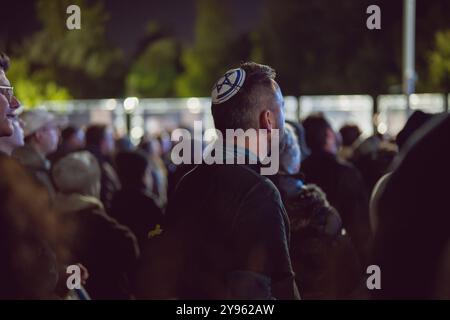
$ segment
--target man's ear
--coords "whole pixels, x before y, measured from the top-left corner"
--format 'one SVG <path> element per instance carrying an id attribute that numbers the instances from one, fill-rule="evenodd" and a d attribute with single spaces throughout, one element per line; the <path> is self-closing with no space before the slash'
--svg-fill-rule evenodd
<path id="1" fill-rule="evenodd" d="M 260 128 L 262 129 L 266 129 L 269 131 L 271 131 L 273 127 L 274 124 L 271 115 L 272 117 L 270 110 L 264 110 L 260 115 Z"/>

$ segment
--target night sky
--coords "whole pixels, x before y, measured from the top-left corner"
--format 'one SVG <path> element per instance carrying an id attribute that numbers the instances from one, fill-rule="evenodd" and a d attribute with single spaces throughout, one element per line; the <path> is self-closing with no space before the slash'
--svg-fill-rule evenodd
<path id="1" fill-rule="evenodd" d="M 177 38 L 187 45 L 194 39 L 194 30 L 196 13 L 195 0 L 109 0 L 104 2 L 104 6 L 110 16 L 107 28 L 107 37 L 113 44 L 122 48 L 127 55 L 131 54 L 139 41 L 143 36 L 145 27 L 149 21 L 155 20 L 162 26 L 171 30 Z M 20 39 L 31 34 L 39 28 L 39 24 L 35 16 L 35 0 L 19 0 L 9 1 L 5 4 L 2 0 L 2 6 L 0 12 L 0 46 L 5 47 L 5 38 L 10 43 L 12 39 Z M 228 0 L 222 3 L 229 6 L 236 29 L 240 32 L 249 31 L 258 25 L 264 3 L 264 0 Z"/>

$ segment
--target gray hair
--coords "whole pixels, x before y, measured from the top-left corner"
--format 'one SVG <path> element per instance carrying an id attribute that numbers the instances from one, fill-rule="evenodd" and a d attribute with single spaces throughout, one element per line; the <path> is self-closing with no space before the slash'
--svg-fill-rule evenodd
<path id="1" fill-rule="evenodd" d="M 57 161 L 52 170 L 52 175 L 54 183 L 59 191 L 65 193 L 77 193 L 86 195 L 97 196 L 99 191 L 101 173 L 99 165 L 95 157 L 89 151 L 81 151 L 79 152 L 75 152 L 68 155 Z"/>
<path id="2" fill-rule="evenodd" d="M 287 174 L 297 174 L 300 168 L 301 154 L 299 143 L 293 127 L 288 123 L 286 123 L 284 133 L 284 146 L 280 154 L 280 172 Z"/>

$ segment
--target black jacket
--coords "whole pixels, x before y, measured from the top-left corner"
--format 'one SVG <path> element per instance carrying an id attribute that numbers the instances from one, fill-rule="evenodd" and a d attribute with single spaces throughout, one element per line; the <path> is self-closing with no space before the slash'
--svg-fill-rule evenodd
<path id="1" fill-rule="evenodd" d="M 173 296 L 194 299 L 218 299 L 231 298 L 238 299 L 263 298 L 295 299 L 299 297 L 289 256 L 289 221 L 277 190 L 268 179 L 260 175 L 257 166 L 252 167 L 244 165 L 200 165 L 183 177 L 177 188 L 167 210 L 167 224 L 161 238 L 156 240 L 157 245 L 150 246 L 146 251 L 148 255 L 141 269 L 172 281 L 172 285 L 166 281 L 160 285 L 152 281 L 153 289 L 159 292 L 143 293 L 143 297 L 168 297 Z M 154 266 L 150 269 L 148 263 L 159 259 L 159 268 Z M 164 256 L 169 250 L 173 255 Z"/>
<path id="2" fill-rule="evenodd" d="M 149 232 L 155 229 L 159 223 L 160 227 L 163 225 L 163 216 L 162 209 L 157 204 L 155 199 L 142 188 L 125 188 L 114 193 L 110 215 L 122 224 L 130 228 L 137 237 L 139 244 L 143 244 L 149 237 Z"/>
<path id="3" fill-rule="evenodd" d="M 339 159 L 335 155 L 324 152 L 320 153 L 315 152 L 302 163 L 302 170 L 305 176 L 306 182 L 318 185 L 325 193 L 329 202 L 339 213 L 343 222 L 343 226 L 347 231 L 352 239 L 354 244 L 357 249 L 363 264 L 367 262 L 370 248 L 370 242 L 371 236 L 370 229 L 368 201 L 368 197 L 363 180 L 359 172 L 355 167 L 348 163 Z"/>
<path id="4" fill-rule="evenodd" d="M 357 253 L 349 237 L 342 234 L 342 224 L 338 212 L 329 204 L 323 191 L 315 185 L 305 185 L 297 195 L 286 201 L 286 207 L 291 223 L 291 255 L 292 263 L 296 276 L 296 280 L 301 289 L 302 299 L 334 299 L 354 297 L 355 290 L 359 288 L 362 278 L 362 270 Z"/>
<path id="5" fill-rule="evenodd" d="M 128 228 L 120 224 L 106 214 L 101 203 L 97 199 L 74 194 L 68 195 L 58 194 L 55 201 L 55 209 L 63 222 L 72 227 L 71 240 L 69 246 L 74 264 L 80 262 L 88 269 L 89 278 L 85 287 L 92 299 L 126 299 L 131 297 L 128 279 L 129 272 L 135 267 L 139 253 L 136 238 Z"/>
<path id="6" fill-rule="evenodd" d="M 382 290 L 373 290 L 372 295 L 382 299 L 449 299 L 450 285 L 448 279 L 450 272 L 448 267 L 450 240 L 450 204 L 449 200 L 450 158 L 449 140 L 450 136 L 450 115 L 437 117 L 426 124 L 406 143 L 395 168 L 382 190 L 378 201 L 375 205 L 378 215 L 378 226 L 374 240 L 374 255 L 372 263 L 380 266 Z"/>

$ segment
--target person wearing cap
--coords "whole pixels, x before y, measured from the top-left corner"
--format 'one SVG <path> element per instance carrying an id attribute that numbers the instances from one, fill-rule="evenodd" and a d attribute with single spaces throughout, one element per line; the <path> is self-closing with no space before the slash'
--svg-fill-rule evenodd
<path id="1" fill-rule="evenodd" d="M 236 162 L 232 164 L 200 164 L 181 179 L 167 208 L 167 223 L 160 239 L 163 248 L 165 238 L 169 247 L 159 250 L 149 247 L 148 253 L 157 257 L 153 262 L 176 261 L 179 268 L 176 275 L 164 276 L 165 269 L 155 275 L 166 279 L 177 279 L 173 293 L 167 293 L 168 280 L 160 286 L 152 281 L 147 283 L 164 290 L 162 294 L 191 299 L 298 299 L 299 295 L 289 255 L 289 221 L 278 191 L 269 179 L 260 174 L 261 166 L 260 162 L 240 164 Z M 275 71 L 269 66 L 248 62 L 237 69 L 229 70 L 213 87 L 211 108 L 216 128 L 225 135 L 225 129 L 256 129 L 259 141 L 269 140 L 280 131 L 279 136 L 283 135 L 284 125 L 283 97 L 275 78 Z M 226 156 L 256 158 L 254 146 L 230 142 L 219 154 Z M 265 137 L 258 129 L 266 129 L 268 133 Z M 166 258 L 164 252 L 171 252 L 172 256 Z"/>
<path id="2" fill-rule="evenodd" d="M 6 76 L 6 72 L 9 67 L 9 59 L 4 53 L 0 52 L 0 137 L 5 136 L 11 136 L 13 133 L 13 121 L 16 117 L 15 110 L 19 108 L 20 104 L 16 97 L 14 96 L 13 92 L 13 88 L 10 83 Z"/>
<path id="3" fill-rule="evenodd" d="M 18 148 L 13 152 L 13 156 L 33 174 L 48 190 L 51 195 L 54 196 L 54 188 L 49 173 L 50 167 L 50 163 L 47 158 L 47 155 L 55 151 L 58 145 L 59 135 L 59 127 L 65 124 L 65 119 L 57 116 L 43 109 L 35 109 L 22 113 L 21 118 L 24 124 L 25 146 Z"/>

